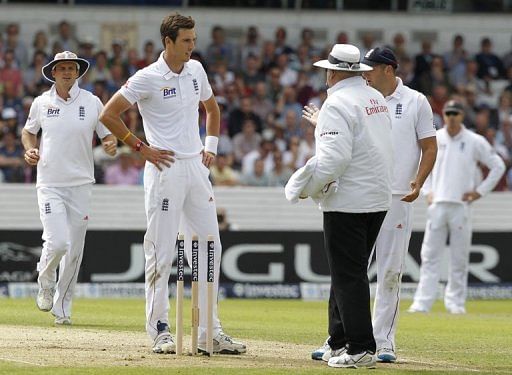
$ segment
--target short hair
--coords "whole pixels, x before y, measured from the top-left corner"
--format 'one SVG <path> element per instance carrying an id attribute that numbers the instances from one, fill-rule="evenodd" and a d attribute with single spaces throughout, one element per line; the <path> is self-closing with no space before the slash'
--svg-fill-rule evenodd
<path id="1" fill-rule="evenodd" d="M 163 19 L 160 29 L 161 39 L 165 49 L 165 38 L 168 37 L 174 42 L 175 42 L 178 35 L 179 29 L 192 29 L 195 25 L 195 21 L 190 17 L 183 16 L 177 13 L 171 13 Z"/>

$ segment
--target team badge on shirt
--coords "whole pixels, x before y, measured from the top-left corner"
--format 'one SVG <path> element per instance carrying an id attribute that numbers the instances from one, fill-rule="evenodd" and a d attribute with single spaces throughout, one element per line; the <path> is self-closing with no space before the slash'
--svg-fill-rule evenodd
<path id="1" fill-rule="evenodd" d="M 176 88 L 166 87 L 164 87 L 160 89 L 163 93 L 163 99 L 167 99 L 176 97 L 177 96 L 177 92 Z"/>
<path id="2" fill-rule="evenodd" d="M 46 117 L 48 118 L 59 117 L 60 110 L 58 107 L 54 107 L 49 105 L 47 108 L 47 112 Z"/>
<path id="3" fill-rule="evenodd" d="M 199 86 L 197 81 L 195 78 L 192 80 L 194 88 L 196 95 L 198 95 L 199 91 Z"/>
<path id="4" fill-rule="evenodd" d="M 399 103 L 396 105 L 395 112 L 395 118 L 400 119 L 403 111 L 403 107 L 401 103 Z"/>
<path id="5" fill-rule="evenodd" d="M 84 120 L 85 118 L 85 110 L 84 106 L 79 106 L 79 118 L 80 120 Z"/>

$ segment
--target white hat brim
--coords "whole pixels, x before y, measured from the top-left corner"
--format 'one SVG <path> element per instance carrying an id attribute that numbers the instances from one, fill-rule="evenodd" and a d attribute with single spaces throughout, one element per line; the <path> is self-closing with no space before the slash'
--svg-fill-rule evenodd
<path id="1" fill-rule="evenodd" d="M 63 62 L 76 62 L 79 66 L 79 75 L 77 79 L 81 78 L 87 71 L 90 65 L 88 61 L 84 59 L 80 58 L 74 58 L 72 59 L 62 59 L 54 60 L 43 66 L 42 71 L 43 76 L 48 80 L 52 82 L 55 82 L 51 74 L 51 72 L 56 64 Z"/>
<path id="2" fill-rule="evenodd" d="M 318 61 L 313 64 L 314 66 L 326 69 L 333 70 L 344 71 L 355 72 L 359 72 L 370 71 L 374 69 L 370 66 L 362 63 L 359 63 L 359 68 L 357 69 L 341 68 L 337 65 L 331 63 L 327 60 L 322 60 Z"/>

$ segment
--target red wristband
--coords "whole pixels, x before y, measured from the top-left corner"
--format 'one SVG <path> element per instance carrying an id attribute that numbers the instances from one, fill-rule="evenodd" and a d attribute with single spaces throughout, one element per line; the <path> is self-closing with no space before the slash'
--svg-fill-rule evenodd
<path id="1" fill-rule="evenodd" d="M 137 152 L 140 152 L 141 148 L 142 148 L 143 142 L 140 140 L 139 139 L 135 145 L 134 144 L 133 150 Z"/>

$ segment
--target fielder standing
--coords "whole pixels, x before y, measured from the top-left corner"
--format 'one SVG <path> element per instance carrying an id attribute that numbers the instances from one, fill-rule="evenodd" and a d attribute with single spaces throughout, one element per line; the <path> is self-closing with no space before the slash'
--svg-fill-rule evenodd
<path id="1" fill-rule="evenodd" d="M 153 342 L 153 352 L 158 353 L 175 353 L 175 342 L 169 331 L 169 313 L 168 283 L 175 251 L 176 236 L 180 227 L 198 235 L 200 240 L 199 259 L 199 270 L 206 270 L 207 262 L 206 242 L 208 234 L 215 236 L 214 300 L 217 301 L 221 248 L 213 189 L 208 178 L 210 166 L 215 159 L 220 125 L 220 112 L 203 67 L 198 61 L 190 59 L 196 40 L 194 19 L 177 14 L 171 14 L 162 21 L 160 32 L 164 50 L 157 61 L 133 75 L 106 105 L 100 118 L 114 134 L 150 162 L 145 165 L 144 182 L 147 229 L 144 240 L 146 289 L 146 329 Z M 214 310 L 214 353 L 237 354 L 246 352 L 246 346 L 234 341 L 222 331 L 215 302 Z M 119 116 L 134 103 L 138 104 L 149 146 L 131 134 Z M 200 272 L 199 308 L 200 316 L 198 346 L 201 351 L 206 351 L 206 272 Z M 200 101 L 204 106 L 207 116 L 206 126 L 207 134 L 204 148 L 200 139 L 198 124 L 198 108 Z"/>
<path id="2" fill-rule="evenodd" d="M 41 221 L 43 225 L 43 247 L 40 260 L 37 265 L 39 290 L 36 301 L 40 311 L 51 311 L 55 318 L 55 324 L 71 325 L 71 316 L 72 298 L 82 258 L 88 219 L 92 186 L 94 182 L 92 144 L 94 130 L 101 139 L 103 147 L 108 154 L 113 156 L 116 152 L 116 140 L 98 119 L 103 106 L 99 99 L 87 91 L 79 88 L 77 80 L 86 73 L 90 63 L 71 52 L 65 51 L 56 55 L 53 61 L 44 66 L 42 70 L 44 77 L 54 83 L 51 89 L 35 99 L 31 107 L 29 116 L 22 132 L 22 142 L 26 151 L 24 157 L 28 164 L 37 166 L 37 195 Z M 37 133 L 42 130 L 40 146 L 37 146 Z M 59 266 L 59 279 L 56 283 L 56 272 Z"/>
<path id="3" fill-rule="evenodd" d="M 429 312 L 436 298 L 441 269 L 441 258 L 449 235 L 450 261 L 449 273 L 444 298 L 445 307 L 451 314 L 464 314 L 467 289 L 468 266 L 472 232 L 471 219 L 472 203 L 491 191 L 499 181 L 505 170 L 504 163 L 484 137 L 466 129 L 463 124 L 464 108 L 461 103 L 453 100 L 447 102 L 443 110 L 445 126 L 437 132 L 438 156 L 431 175 L 426 184 L 424 189 L 427 194 L 429 204 L 424 238 L 421 250 L 420 280 L 409 312 Z M 475 179 L 479 162 L 486 166 L 491 170 L 487 176 L 477 187 Z"/>
<path id="4" fill-rule="evenodd" d="M 367 275 L 368 260 L 382 223 L 391 203 L 391 187 L 393 154 L 391 135 L 391 121 L 383 95 L 367 85 L 361 74 L 373 68 L 361 63 L 359 50 L 352 45 L 338 44 L 333 47 L 327 60 L 318 61 L 314 65 L 327 70 L 328 97 L 319 113 L 315 131 L 316 153 L 307 163 L 292 176 L 285 189 L 287 198 L 292 201 L 310 196 L 319 201 L 323 211 L 325 244 L 331 276 L 331 291 L 329 301 L 329 351 L 324 354 L 330 367 L 374 367 L 376 362 L 376 346 L 373 334 L 370 309 L 369 281 Z"/>

